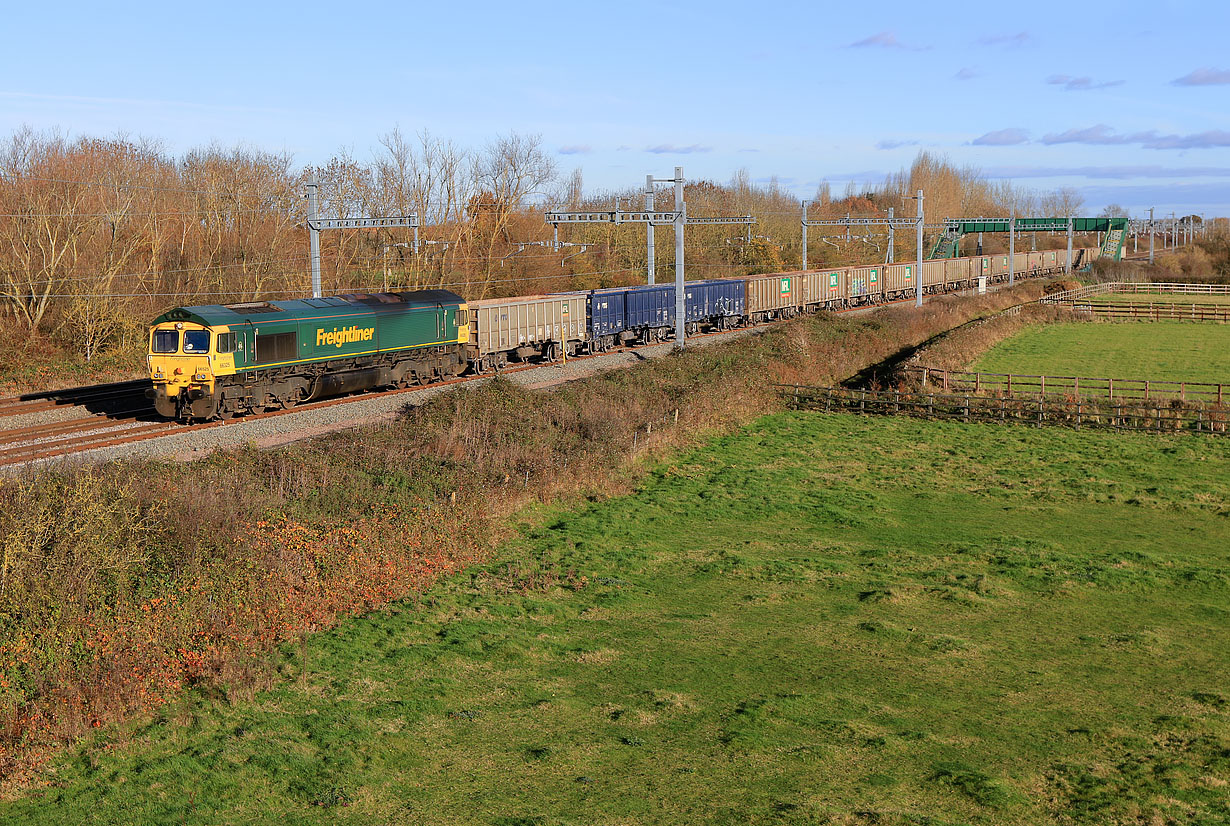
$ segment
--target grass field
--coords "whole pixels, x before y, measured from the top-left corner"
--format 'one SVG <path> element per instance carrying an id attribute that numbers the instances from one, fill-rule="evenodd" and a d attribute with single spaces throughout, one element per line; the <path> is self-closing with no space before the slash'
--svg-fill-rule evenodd
<path id="1" fill-rule="evenodd" d="M 283 683 L 252 701 L 231 703 L 205 690 L 125 735 L 101 735 L 55 765 L 52 786 L 0 809 L 3 823 L 349 823 L 614 824 L 668 823 L 1001 824 L 1221 823 L 1230 815 L 1230 700 L 1224 653 L 1230 649 L 1229 442 L 1204 438 L 1135 436 L 795 413 L 776 415 L 655 469 L 637 494 L 565 512 L 531 514 L 499 561 L 448 580 L 421 599 L 354 621 L 282 654 Z"/>
<path id="2" fill-rule="evenodd" d="M 1230 304 L 1230 295 L 1188 294 L 1164 293 L 1111 293 L 1089 297 L 1085 300 L 1093 302 L 1108 303 L 1178 304 L 1182 305 L 1201 304 L 1225 305 Z"/>
<path id="3" fill-rule="evenodd" d="M 1032 326 L 997 344 L 976 361 L 970 369 L 983 372 L 1180 381 L 1230 382 L 1230 325 L 1171 322 L 1078 322 Z"/>

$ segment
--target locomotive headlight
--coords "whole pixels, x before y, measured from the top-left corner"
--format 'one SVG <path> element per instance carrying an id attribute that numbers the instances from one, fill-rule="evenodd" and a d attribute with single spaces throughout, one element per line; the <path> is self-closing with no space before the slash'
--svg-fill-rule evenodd
<path id="1" fill-rule="evenodd" d="M 184 323 L 182 322 L 176 322 L 175 327 L 178 331 L 184 329 Z"/>

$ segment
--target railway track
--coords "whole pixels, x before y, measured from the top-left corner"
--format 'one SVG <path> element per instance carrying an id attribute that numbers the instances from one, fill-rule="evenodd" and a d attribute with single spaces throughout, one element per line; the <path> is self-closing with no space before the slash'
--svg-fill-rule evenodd
<path id="1" fill-rule="evenodd" d="M 152 385 L 148 379 L 136 380 L 30 393 L 8 398 L 0 398 L 0 417 L 51 410 L 64 407 L 105 408 L 111 405 L 141 402 L 145 402 L 144 393 Z"/>
<path id="2" fill-rule="evenodd" d="M 227 420 L 187 425 L 160 419 L 143 393 L 152 385 L 146 379 L 27 394 L 0 400 L 0 469 L 65 458 L 76 454 L 204 429 L 236 426 L 246 422 L 294 414 L 375 397 L 414 393 L 425 389 L 443 387 L 489 378 L 492 374 L 469 375 L 431 384 L 341 396 L 300 404 L 285 410 L 273 410 Z M 5 428 L 4 418 L 74 406 L 82 408 L 87 415 L 60 421 Z M 834 311 L 843 314 L 859 314 L 895 304 L 911 304 L 914 298 L 873 304 Z M 504 367 L 502 375 L 544 367 L 540 362 Z M 717 331 L 692 336 L 689 340 L 729 336 L 733 331 Z M 568 361 L 586 361 L 612 355 L 607 353 L 570 357 Z"/>
<path id="3" fill-rule="evenodd" d="M 355 402 L 362 399 L 410 393 L 490 378 L 494 374 L 480 374 L 403 388 L 364 392 L 300 404 L 288 409 L 266 411 L 229 420 L 187 424 L 164 420 L 157 416 L 143 394 L 150 382 L 144 381 L 141 389 L 143 405 L 138 408 L 0 430 L 0 467 L 20 465 L 66 457 L 74 454 L 198 430 L 239 425 L 243 423 Z M 19 404 L 24 398 L 0 400 L 0 427 L 6 417 L 72 404 L 67 401 L 52 402 L 48 399 L 30 400 L 46 406 L 32 408 Z M 121 382 L 111 395 L 102 391 L 108 384 L 74 389 L 90 391 L 80 397 L 92 400 L 105 397 L 123 398 L 134 382 Z M 502 375 L 544 367 L 540 362 L 503 368 Z M 574 356 L 568 361 L 585 361 L 608 354 Z M 721 333 L 709 333 L 694 338 L 715 336 Z M 67 398 L 71 391 L 56 391 Z"/>

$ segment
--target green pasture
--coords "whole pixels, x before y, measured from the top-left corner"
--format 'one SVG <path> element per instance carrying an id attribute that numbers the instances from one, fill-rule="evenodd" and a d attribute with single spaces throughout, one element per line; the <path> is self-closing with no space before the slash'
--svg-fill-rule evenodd
<path id="1" fill-rule="evenodd" d="M 1230 647 L 1230 441 L 795 413 L 776 415 L 654 468 L 636 495 L 526 516 L 518 537 L 492 563 L 454 577 L 420 597 L 314 637 L 280 654 L 281 684 L 249 701 L 228 702 L 222 689 L 203 690 L 129 732 L 101 735 L 51 766 L 48 785 L 0 809 L 5 824 L 586 824 L 1215 824 L 1230 818 L 1230 696 L 1226 654 Z M 1117 326 L 1073 325 L 1103 335 Z"/>
<path id="2" fill-rule="evenodd" d="M 1226 383 L 1230 381 L 1230 325 L 1180 322 L 1111 322 L 1095 321 L 1029 326 L 988 350 L 969 369 L 981 372 Z"/>

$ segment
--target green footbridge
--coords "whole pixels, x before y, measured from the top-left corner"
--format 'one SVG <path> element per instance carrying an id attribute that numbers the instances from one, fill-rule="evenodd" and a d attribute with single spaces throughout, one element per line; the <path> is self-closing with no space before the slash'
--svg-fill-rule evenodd
<path id="1" fill-rule="evenodd" d="M 1072 232 L 1085 234 L 1096 232 L 1105 233 L 1100 253 L 1101 258 L 1120 261 L 1127 236 L 1128 218 L 1015 218 L 1015 229 L 1016 233 L 1033 232 L 1068 232 L 1070 220 Z M 975 233 L 1009 233 L 1011 219 L 954 219 L 945 222 L 945 232 L 938 238 L 927 259 L 957 258 L 960 253 L 960 240 L 965 235 Z"/>

